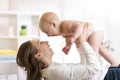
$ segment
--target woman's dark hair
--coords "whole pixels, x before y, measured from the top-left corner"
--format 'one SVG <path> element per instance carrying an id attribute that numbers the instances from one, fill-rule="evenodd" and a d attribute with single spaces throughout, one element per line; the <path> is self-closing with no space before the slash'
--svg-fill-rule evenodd
<path id="1" fill-rule="evenodd" d="M 25 42 L 19 47 L 16 60 L 17 64 L 21 67 L 25 68 L 25 69 L 27 72 L 27 80 L 39 80 L 42 78 L 41 71 L 42 67 L 43 69 L 43 64 L 41 62 L 34 58 L 34 56 L 38 51 L 32 44 L 30 41 L 27 41 Z"/>

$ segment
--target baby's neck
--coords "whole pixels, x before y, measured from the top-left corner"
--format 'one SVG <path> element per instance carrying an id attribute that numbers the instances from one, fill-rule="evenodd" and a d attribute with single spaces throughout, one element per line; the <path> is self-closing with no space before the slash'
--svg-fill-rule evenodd
<path id="1" fill-rule="evenodd" d="M 62 26 L 62 20 L 58 25 L 58 32 L 60 36 L 62 32 L 61 28 Z"/>
<path id="2" fill-rule="evenodd" d="M 63 22 L 62 20 L 59 25 L 59 31 L 61 36 L 62 32 L 62 28 L 63 24 L 62 26 Z"/>

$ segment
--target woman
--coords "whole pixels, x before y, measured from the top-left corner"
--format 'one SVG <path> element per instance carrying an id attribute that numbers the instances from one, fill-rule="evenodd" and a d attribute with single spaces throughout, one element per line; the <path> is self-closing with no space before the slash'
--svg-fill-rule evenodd
<path id="1" fill-rule="evenodd" d="M 83 33 L 76 42 L 77 49 L 81 51 L 78 52 L 83 52 L 78 54 L 82 55 L 81 54 L 85 56 L 85 59 L 83 60 L 80 60 L 84 62 L 84 60 L 87 61 L 87 63 L 86 64 L 82 63 L 75 63 L 77 64 L 69 63 L 62 63 L 64 64 L 55 63 L 52 61 L 52 57 L 54 53 L 50 47 L 48 43 L 49 42 L 44 41 L 34 40 L 24 42 L 20 47 L 18 51 L 17 58 L 17 64 L 21 67 L 25 68 L 25 69 L 27 73 L 27 80 L 42 80 L 40 79 L 44 78 L 44 80 L 89 80 L 101 80 L 100 77 L 104 77 L 106 75 L 101 76 L 101 68 L 102 68 L 98 59 L 98 58 L 95 53 L 91 46 L 87 43 L 85 39 L 84 32 Z M 93 76 L 94 78 L 94 79 L 92 78 Z"/>

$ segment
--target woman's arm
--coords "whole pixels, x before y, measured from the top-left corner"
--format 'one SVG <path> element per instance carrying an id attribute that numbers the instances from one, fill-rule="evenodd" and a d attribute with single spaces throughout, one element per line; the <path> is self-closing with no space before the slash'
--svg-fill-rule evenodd
<path id="1" fill-rule="evenodd" d="M 81 67 L 79 66 L 75 66 L 79 68 L 79 70 L 77 70 L 78 74 L 81 72 L 81 75 L 84 74 L 84 76 L 82 76 L 83 78 L 88 76 L 92 76 L 96 74 L 97 72 L 98 74 L 101 69 L 100 63 L 96 54 L 93 49 L 89 44 L 90 43 L 85 42 L 83 43 L 79 46 L 79 49 L 86 58 L 86 64 L 81 65 Z M 78 71 L 81 69 L 81 70 L 79 73 Z"/>
<path id="2" fill-rule="evenodd" d="M 72 22 L 72 26 L 71 24 L 70 28 L 68 32 L 70 33 L 66 36 L 64 36 L 66 41 L 66 45 L 63 49 L 63 52 L 67 54 L 68 54 L 69 51 L 74 41 L 81 35 L 84 25 L 84 24 L 85 23 L 81 22 L 75 21 L 77 22 Z M 65 31 L 64 30 L 64 32 L 65 32 Z"/>
<path id="3" fill-rule="evenodd" d="M 47 74 L 45 75 L 49 77 L 47 78 L 51 78 L 51 80 L 68 80 L 66 79 L 71 80 L 77 80 L 82 79 L 80 80 L 84 79 L 89 78 L 96 74 L 100 72 L 101 68 L 99 61 L 94 51 L 90 45 L 86 42 L 82 42 L 79 46 L 79 49 L 84 53 L 81 53 L 85 55 L 87 60 L 87 64 L 75 63 L 77 64 L 73 63 L 66 63 L 52 66 L 48 68 L 47 69 L 45 73 Z"/>
<path id="4" fill-rule="evenodd" d="M 61 80 L 68 80 L 66 79 L 76 80 L 89 78 L 94 75 L 100 72 L 101 68 L 100 63 L 96 54 L 93 49 L 89 44 L 90 43 L 86 42 L 85 37 L 86 28 L 85 28 L 82 33 L 78 40 L 76 42 L 77 48 L 79 48 L 79 49 L 86 58 L 85 57 L 86 63 L 87 64 L 83 64 L 79 63 L 75 64 L 71 63 L 72 64 L 67 63 L 66 65 L 66 63 L 50 67 L 47 69 L 47 75 L 49 76 L 53 76 L 53 74 L 56 78 L 57 80 L 57 78 Z"/>
<path id="5" fill-rule="evenodd" d="M 71 65 L 71 69 L 69 76 L 70 75 L 73 77 L 76 76 L 75 80 L 76 78 L 76 80 L 81 79 L 83 79 L 87 77 L 90 77 L 96 74 L 97 72 L 98 74 L 101 69 L 100 63 L 96 54 L 92 47 L 90 46 L 88 42 L 87 43 L 85 39 L 86 35 L 87 30 L 88 32 L 88 27 L 85 27 L 83 31 L 82 32 L 82 33 L 78 39 L 76 40 L 76 44 L 77 48 L 82 52 L 78 54 L 81 54 L 85 56 L 86 57 L 82 59 L 86 60 L 86 64 L 81 64 Z M 70 73 L 74 73 L 74 75 L 73 75 Z M 70 67 L 70 66 L 66 66 L 69 67 Z M 70 71 L 65 71 L 68 72 Z"/>

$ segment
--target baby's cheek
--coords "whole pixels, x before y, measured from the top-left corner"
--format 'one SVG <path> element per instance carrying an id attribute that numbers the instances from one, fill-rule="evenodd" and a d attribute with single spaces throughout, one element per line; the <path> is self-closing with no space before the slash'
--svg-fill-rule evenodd
<path id="1" fill-rule="evenodd" d="M 62 33 L 62 35 L 61 33 L 62 37 L 66 38 L 65 37 L 66 35 Z"/>

